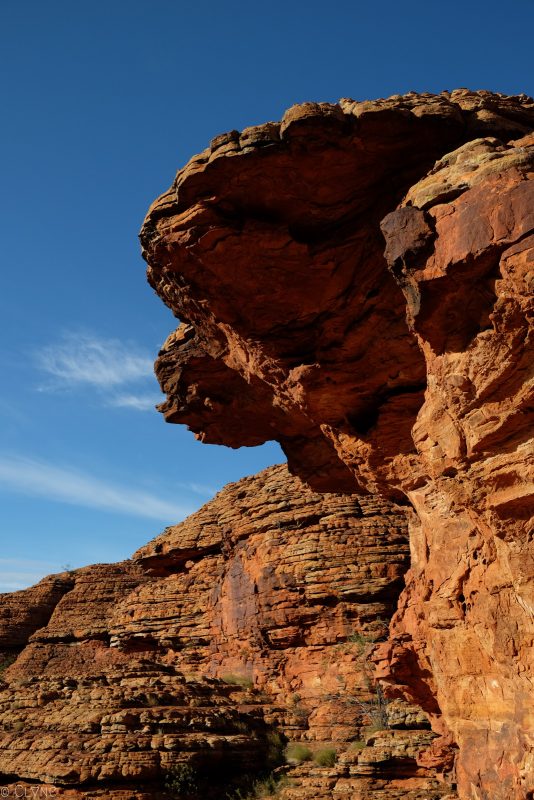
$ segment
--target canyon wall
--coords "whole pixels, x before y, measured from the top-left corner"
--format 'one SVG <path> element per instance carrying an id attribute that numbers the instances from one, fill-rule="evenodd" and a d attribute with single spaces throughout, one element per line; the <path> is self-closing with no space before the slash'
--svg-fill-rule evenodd
<path id="1" fill-rule="evenodd" d="M 397 96 L 372 102 L 306 103 L 289 109 L 281 121 L 222 135 L 178 173 L 172 186 L 150 209 L 141 236 L 151 285 L 182 322 L 161 350 L 155 369 L 168 400 L 160 407 L 168 421 L 187 424 L 202 441 L 237 447 L 277 439 L 287 455 L 290 470 L 319 492 L 377 493 L 404 509 L 409 520 L 411 563 L 387 640 L 373 656 L 383 686 L 391 697 L 400 696 L 423 707 L 439 737 L 426 759 L 454 772 L 461 800 L 531 800 L 534 796 L 534 658 L 534 566 L 532 516 L 532 348 L 534 103 L 531 98 L 458 90 L 450 93 Z"/>
<path id="2" fill-rule="evenodd" d="M 230 485 L 187 521 L 168 529 L 124 563 L 89 566 L 45 579 L 34 588 L 0 596 L 0 640 L 3 650 L 3 671 L 0 677 L 0 784 L 2 797 L 63 797 L 67 799 L 157 800 L 170 797 L 189 798 L 254 797 L 238 779 L 274 769 L 279 800 L 350 798 L 354 800 L 432 800 L 455 797 L 447 771 L 435 756 L 437 737 L 421 709 L 400 700 L 387 702 L 373 685 L 371 653 L 386 636 L 410 560 L 406 516 L 389 501 L 370 496 L 313 493 L 281 465 Z M 286 742 L 292 743 L 285 765 L 281 754 Z M 327 752 L 329 764 L 318 763 Z"/>

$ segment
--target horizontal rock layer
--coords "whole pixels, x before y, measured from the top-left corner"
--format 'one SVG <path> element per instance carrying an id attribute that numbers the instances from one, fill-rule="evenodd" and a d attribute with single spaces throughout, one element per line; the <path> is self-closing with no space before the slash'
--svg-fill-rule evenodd
<path id="1" fill-rule="evenodd" d="M 379 800 L 439 798 L 447 794 L 447 758 L 426 765 L 436 738 L 423 711 L 400 701 L 387 702 L 373 685 L 370 655 L 378 642 L 384 640 L 408 564 L 407 526 L 404 514 L 389 502 L 368 496 L 313 493 L 279 466 L 231 485 L 185 522 L 170 528 L 124 563 L 87 567 L 45 580 L 32 589 L 0 597 L 0 608 L 25 621 L 29 605 L 47 597 L 48 618 L 35 630 L 12 627 L 3 644 L 18 658 L 4 672 L 0 692 L 0 782 L 11 787 L 12 797 L 23 787 L 53 788 L 56 795 L 68 798 L 107 797 L 140 800 L 172 796 L 165 784 L 183 764 L 196 770 L 197 797 L 221 797 L 241 772 L 253 774 L 277 766 L 283 741 L 301 742 L 313 752 L 334 748 L 338 759 L 334 767 L 307 762 L 281 768 L 292 777 L 280 794 L 287 800 L 315 796 L 329 800 L 342 794 Z"/>
<path id="2" fill-rule="evenodd" d="M 533 482 L 532 408 L 533 152 L 534 104 L 531 98 L 459 90 L 438 95 L 408 95 L 364 103 L 305 104 L 291 108 L 281 121 L 221 136 L 179 172 L 171 188 L 150 209 L 141 235 L 150 283 L 182 322 L 161 350 L 155 369 L 168 400 L 160 407 L 168 421 L 187 424 L 202 441 L 238 447 L 277 438 L 286 452 L 291 470 L 322 492 L 376 491 L 405 506 L 410 519 L 411 567 L 389 641 L 376 657 L 387 690 L 423 704 L 445 748 L 455 745 L 459 794 L 466 800 L 527 800 L 534 793 L 533 676 L 534 555 L 532 550 Z"/>

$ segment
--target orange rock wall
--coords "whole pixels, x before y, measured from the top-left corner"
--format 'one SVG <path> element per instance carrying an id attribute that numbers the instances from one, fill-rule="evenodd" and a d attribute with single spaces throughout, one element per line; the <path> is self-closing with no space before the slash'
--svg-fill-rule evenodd
<path id="1" fill-rule="evenodd" d="M 532 99 L 461 90 L 436 96 L 411 94 L 372 102 L 300 105 L 289 110 L 281 121 L 222 136 L 178 173 L 173 186 L 150 209 L 141 235 L 150 283 L 183 322 L 162 348 L 155 368 L 167 398 L 161 409 L 169 421 L 188 424 L 201 440 L 237 447 L 277 438 L 287 454 L 290 469 L 320 491 L 378 491 L 406 508 L 410 521 L 411 566 L 387 643 L 377 655 L 379 672 L 389 692 L 416 700 L 431 714 L 434 729 L 441 734 L 442 763 L 456 750 L 455 768 L 461 800 L 531 800 L 534 790 L 533 658 L 534 560 L 532 545 L 532 335 L 533 151 L 534 105 Z"/>
<path id="2" fill-rule="evenodd" d="M 280 800 L 313 797 L 331 800 L 339 795 L 380 800 L 439 800 L 451 791 L 441 762 L 421 764 L 424 752 L 429 760 L 436 737 L 421 710 L 399 701 L 378 705 L 370 658 L 376 642 L 384 640 L 409 561 L 406 519 L 390 502 L 376 498 L 313 493 L 281 465 L 231 485 L 185 522 L 170 528 L 124 563 L 89 567 L 48 579 L 32 589 L 0 597 L 0 609 L 18 609 L 23 621 L 26 609 L 57 585 L 66 589 L 46 621 L 22 643 L 13 624 L 5 639 L 19 657 L 0 677 L 0 785 L 11 786 L 11 797 L 31 786 L 74 800 L 108 797 L 118 800 L 155 800 L 173 795 L 165 787 L 165 778 L 179 763 L 193 766 L 199 778 L 195 797 L 218 798 L 226 794 L 238 772 L 251 774 L 277 765 L 269 763 L 273 735 L 307 743 L 314 750 L 327 746 L 337 750 L 337 764 L 327 767 L 309 763 L 280 767 L 292 777 Z"/>

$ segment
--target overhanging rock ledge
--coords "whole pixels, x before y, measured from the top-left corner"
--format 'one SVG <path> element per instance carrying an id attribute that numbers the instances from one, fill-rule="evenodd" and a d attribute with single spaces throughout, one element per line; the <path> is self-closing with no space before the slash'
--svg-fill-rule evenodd
<path id="1" fill-rule="evenodd" d="M 151 285 L 182 322 L 163 347 L 155 367 L 167 400 L 161 409 L 169 421 L 187 424 L 202 441 L 237 447 L 278 439 L 287 455 L 290 468 L 318 491 L 376 491 L 405 506 L 410 519 L 411 566 L 389 636 L 379 655 L 378 671 L 391 692 L 419 702 L 431 715 L 435 730 L 458 750 L 456 772 L 461 799 L 531 800 L 534 795 L 534 722 L 533 677 L 534 562 L 532 524 L 532 349 L 534 104 L 531 98 L 458 90 L 451 93 L 397 96 L 371 102 L 308 103 L 291 108 L 281 121 L 223 135 L 179 172 L 173 185 L 150 209 L 141 236 Z"/>

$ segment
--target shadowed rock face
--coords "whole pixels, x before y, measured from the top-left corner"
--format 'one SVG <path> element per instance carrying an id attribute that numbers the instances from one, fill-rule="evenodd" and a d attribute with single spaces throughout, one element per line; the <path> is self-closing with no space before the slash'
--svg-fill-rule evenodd
<path id="1" fill-rule="evenodd" d="M 0 679 L 0 785 L 11 785 L 11 797 L 22 796 L 23 787 L 55 790 L 54 795 L 74 799 L 154 800 L 171 796 L 164 788 L 165 776 L 178 764 L 192 765 L 198 773 L 196 798 L 224 798 L 236 771 L 253 773 L 268 765 L 274 732 L 316 748 L 335 747 L 339 761 L 325 768 L 310 763 L 290 768 L 292 780 L 280 800 L 300 800 L 305 797 L 329 800 L 340 794 L 379 800 L 436 800 L 448 794 L 443 757 L 435 758 L 436 738 L 423 711 L 400 701 L 382 705 L 372 683 L 371 651 L 385 637 L 409 561 L 406 518 L 390 502 L 376 498 L 313 493 L 281 465 L 231 485 L 185 522 L 170 528 L 124 563 L 88 567 L 42 581 L 36 588 L 0 596 L 0 610 L 11 610 L 2 640 L 17 658 Z M 28 609 L 47 598 L 48 613 L 34 629 L 17 629 L 16 620 L 25 621 Z"/>
<path id="2" fill-rule="evenodd" d="M 534 790 L 533 716 L 534 558 L 532 547 L 532 291 L 534 103 L 531 99 L 460 90 L 435 96 L 414 94 L 365 103 L 307 104 L 291 108 L 280 122 L 222 136 L 178 173 L 172 188 L 151 207 L 141 234 L 150 283 L 182 322 L 161 350 L 155 369 L 168 399 L 161 408 L 168 421 L 186 423 L 201 440 L 238 447 L 277 438 L 287 454 L 290 469 L 320 491 L 371 491 L 409 506 L 412 563 L 388 640 L 377 657 L 379 672 L 391 692 L 417 701 L 430 713 L 443 745 L 454 743 L 460 797 L 488 800 L 526 800 Z"/>

